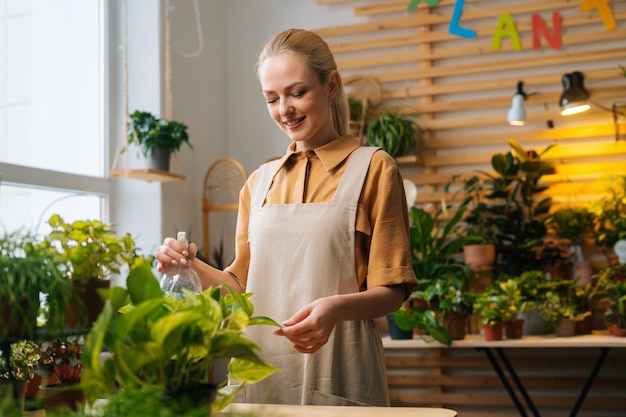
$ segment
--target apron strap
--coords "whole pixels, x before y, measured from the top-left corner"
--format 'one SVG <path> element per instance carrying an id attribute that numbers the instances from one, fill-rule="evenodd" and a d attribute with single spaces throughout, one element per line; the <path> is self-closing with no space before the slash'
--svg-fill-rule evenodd
<path id="1" fill-rule="evenodd" d="M 275 160 L 262 165 L 257 171 L 253 188 L 251 199 L 251 207 L 250 211 L 251 213 L 261 208 L 268 192 L 274 177 L 279 167 L 283 160 L 279 159 L 280 160 Z"/>
<path id="2" fill-rule="evenodd" d="M 358 204 L 367 173 L 369 169 L 371 159 L 374 153 L 381 148 L 369 146 L 361 146 L 353 151 L 352 155 L 340 182 L 332 202 L 349 205 Z"/>

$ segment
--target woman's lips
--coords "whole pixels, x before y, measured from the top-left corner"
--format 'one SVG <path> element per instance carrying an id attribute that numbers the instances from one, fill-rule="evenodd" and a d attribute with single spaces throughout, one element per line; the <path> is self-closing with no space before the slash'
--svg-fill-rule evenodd
<path id="1" fill-rule="evenodd" d="M 305 118 L 306 117 L 300 117 L 302 118 L 293 119 L 286 121 L 282 122 L 287 126 L 288 129 L 293 129 L 298 127 L 302 122 Z"/>

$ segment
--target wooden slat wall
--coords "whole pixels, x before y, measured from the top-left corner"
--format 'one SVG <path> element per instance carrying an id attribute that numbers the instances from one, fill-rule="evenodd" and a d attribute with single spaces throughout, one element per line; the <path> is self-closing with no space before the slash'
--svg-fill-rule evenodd
<path id="1" fill-rule="evenodd" d="M 391 401 L 393 406 L 440 406 L 457 410 L 461 417 L 514 417 L 519 415 L 507 393 L 483 352 L 470 349 L 387 349 L 386 356 Z M 551 349 L 532 350 L 532 357 L 527 351 L 510 349 L 506 353 L 541 415 L 545 417 L 569 416 L 572 409 L 598 354 L 598 349 L 574 349 L 570 351 Z M 579 412 L 578 417 L 624 417 L 626 413 L 626 353 L 623 349 L 613 349 L 609 354 Z M 527 408 L 528 416 L 533 414 Z"/>
<path id="2" fill-rule="evenodd" d="M 430 194 L 431 186 L 439 187 L 456 174 L 467 177 L 478 169 L 488 170 L 492 153 L 508 151 L 507 139 L 515 139 L 526 148 L 540 149 L 551 143 L 559 144 L 546 155 L 555 160 L 559 174 L 546 179 L 554 188 L 550 191 L 557 201 L 576 201 L 582 191 L 603 192 L 598 179 L 609 173 L 626 173 L 626 138 L 616 143 L 613 116 L 609 109 L 615 101 L 626 101 L 626 78 L 621 76 L 618 64 L 626 66 L 626 2 L 613 1 L 609 3 L 618 26 L 613 30 L 607 30 L 597 10 L 586 13 L 580 10 L 581 0 L 508 1 L 484 0 L 466 0 L 459 26 L 476 31 L 476 39 L 464 39 L 447 32 L 456 0 L 443 0 L 430 9 L 422 0 L 414 12 L 406 11 L 410 1 L 316 0 L 320 4 L 343 3 L 353 6 L 354 14 L 362 19 L 360 23 L 314 29 L 331 45 L 343 77 L 366 75 L 374 77 L 381 83 L 384 107 L 402 112 L 415 120 L 424 131 L 417 165 L 414 158 L 400 159 L 406 177 L 430 192 L 419 192 L 416 204 L 441 202 L 441 194 Z M 557 103 L 562 91 L 561 76 L 576 70 L 582 71 L 593 102 L 592 110 L 583 115 L 562 117 Z M 552 30 L 552 14 L 558 11 L 562 17 L 562 47 L 558 50 L 550 48 L 542 37 L 540 50 L 532 50 L 531 15 L 537 12 Z M 511 13 L 522 44 L 522 51 L 515 51 L 509 39 L 503 36 L 501 50 L 491 50 L 492 36 L 502 13 Z M 518 81 L 523 81 L 528 98 L 525 103 L 528 118 L 524 127 L 510 127 L 505 119 Z M 577 175 L 577 169 L 585 167 L 585 171 Z M 555 125 L 548 128 L 549 120 Z"/>
<path id="3" fill-rule="evenodd" d="M 454 174 L 466 179 L 478 169 L 490 171 L 489 161 L 493 153 L 509 151 L 508 139 L 515 139 L 528 149 L 540 150 L 552 143 L 559 144 L 547 154 L 556 162 L 556 173 L 545 178 L 558 205 L 575 203 L 604 192 L 603 184 L 597 180 L 610 173 L 626 174 L 626 141 L 616 142 L 612 113 L 606 110 L 616 101 L 626 101 L 626 79 L 620 75 L 618 64 L 626 66 L 626 1 L 609 2 L 618 25 L 614 31 L 607 31 L 598 12 L 582 13 L 579 8 L 583 0 L 465 0 L 465 7 L 459 26 L 477 31 L 476 39 L 462 39 L 447 32 L 456 0 L 442 0 L 437 7 L 428 8 L 422 0 L 413 14 L 406 11 L 410 0 L 316 0 L 331 12 L 333 7 L 352 7 L 359 23 L 314 29 L 331 45 L 343 77 L 371 75 L 381 83 L 384 107 L 402 112 L 415 120 L 425 131 L 418 157 L 398 158 L 403 174 L 419 186 L 416 204 L 431 207 L 451 198 L 441 188 Z M 392 405 L 445 406 L 458 410 L 463 417 L 512 417 L 518 414 L 482 352 L 470 350 L 427 349 L 402 352 L 395 349 L 386 353 Z M 531 352 L 515 351 L 510 354 L 537 403 L 543 417 L 568 416 L 596 352 L 583 349 L 572 352 L 549 350 Z M 580 417 L 626 417 L 626 352 L 614 349 L 610 354 L 580 413 Z M 557 104 L 562 91 L 561 76 L 576 70 L 583 72 L 587 89 L 596 105 L 586 114 L 564 118 Z M 560 50 L 550 49 L 542 38 L 540 50 L 532 51 L 531 14 L 538 13 L 550 29 L 554 11 L 562 14 L 562 46 Z M 522 51 L 514 51 L 511 42 L 504 37 L 500 51 L 491 50 L 491 38 L 501 13 L 511 13 L 522 44 Z M 518 81 L 523 81 L 528 98 L 525 103 L 528 118 L 524 127 L 510 127 L 505 119 Z M 547 120 L 553 121 L 554 127 L 548 129 Z"/>

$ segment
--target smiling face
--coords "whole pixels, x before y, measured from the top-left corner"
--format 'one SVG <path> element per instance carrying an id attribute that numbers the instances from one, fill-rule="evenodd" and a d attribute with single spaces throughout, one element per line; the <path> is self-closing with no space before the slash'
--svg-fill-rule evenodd
<path id="1" fill-rule="evenodd" d="M 318 76 L 311 70 L 302 56 L 294 53 L 284 52 L 268 56 L 259 66 L 259 77 L 262 89 L 270 115 L 277 124 L 296 144 L 296 150 L 300 151 L 319 147 L 333 140 L 339 136 L 333 125 L 331 114 L 331 102 L 337 93 L 338 85 L 338 74 L 333 72 L 326 83 L 320 83 Z"/>

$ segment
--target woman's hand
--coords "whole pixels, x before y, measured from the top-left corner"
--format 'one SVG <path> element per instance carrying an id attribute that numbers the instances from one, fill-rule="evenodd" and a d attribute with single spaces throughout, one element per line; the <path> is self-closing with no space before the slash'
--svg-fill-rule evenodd
<path id="1" fill-rule="evenodd" d="M 328 340 L 336 324 L 340 320 L 337 312 L 338 310 L 337 297 L 326 297 L 318 299 L 307 305 L 286 321 L 282 323 L 284 327 L 275 332 L 276 335 L 284 336 L 292 342 L 296 350 L 301 353 L 313 353 L 320 349 Z"/>
<path id="2" fill-rule="evenodd" d="M 163 244 L 159 246 L 155 255 L 157 262 L 156 270 L 160 272 L 165 272 L 175 266 L 181 264 L 190 264 L 195 260 L 197 252 L 197 246 L 194 242 L 189 244 L 188 249 L 187 247 L 173 238 L 169 237 L 164 239 Z"/>

